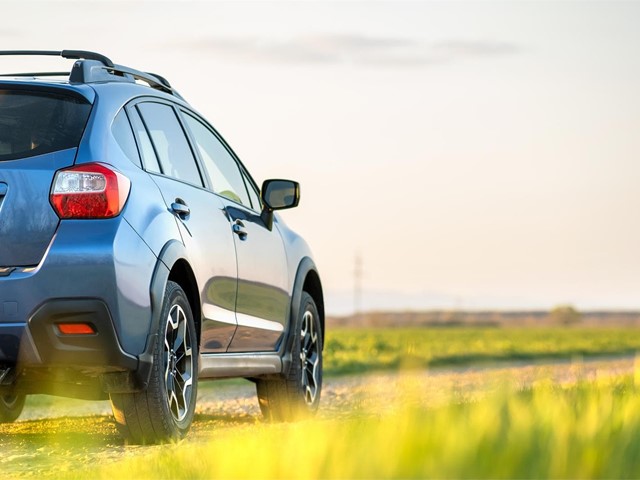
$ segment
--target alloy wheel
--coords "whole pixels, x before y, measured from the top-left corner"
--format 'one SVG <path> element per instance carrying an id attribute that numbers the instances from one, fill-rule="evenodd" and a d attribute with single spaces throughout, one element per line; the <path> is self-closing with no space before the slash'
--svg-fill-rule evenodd
<path id="1" fill-rule="evenodd" d="M 301 350 L 300 354 L 301 368 L 301 379 L 304 392 L 305 401 L 307 405 L 313 405 L 316 399 L 318 392 L 320 369 L 320 357 L 318 333 L 316 329 L 314 316 L 311 311 L 305 311 L 302 319 L 301 332 Z"/>
<path id="2" fill-rule="evenodd" d="M 186 417 L 191 400 L 194 364 L 186 314 L 178 304 L 172 306 L 166 320 L 166 325 L 164 346 L 165 382 L 169 408 L 174 419 L 179 422 Z"/>

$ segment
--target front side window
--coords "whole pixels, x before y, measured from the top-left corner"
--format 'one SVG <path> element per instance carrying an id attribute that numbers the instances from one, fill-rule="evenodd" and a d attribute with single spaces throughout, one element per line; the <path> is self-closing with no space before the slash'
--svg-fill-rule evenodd
<path id="1" fill-rule="evenodd" d="M 231 200 L 251 208 L 251 203 L 238 164 L 226 148 L 212 131 L 200 121 L 186 113 L 184 118 L 193 135 L 196 145 L 212 184 L 214 192 Z"/>
<path id="2" fill-rule="evenodd" d="M 138 109 L 151 138 L 158 159 L 164 174 L 183 181 L 203 187 L 203 184 L 193 154 L 190 148 L 186 137 L 173 108 L 165 104 L 147 102 L 137 105 Z"/>
<path id="3" fill-rule="evenodd" d="M 252 204 L 253 210 L 260 211 L 262 208 L 262 204 L 260 198 L 259 193 L 251 181 L 245 173 L 244 177 Z"/>
<path id="4" fill-rule="evenodd" d="M 78 147 L 92 106 L 86 100 L 62 94 L 46 92 L 0 89 L 0 161 L 18 159 Z"/>

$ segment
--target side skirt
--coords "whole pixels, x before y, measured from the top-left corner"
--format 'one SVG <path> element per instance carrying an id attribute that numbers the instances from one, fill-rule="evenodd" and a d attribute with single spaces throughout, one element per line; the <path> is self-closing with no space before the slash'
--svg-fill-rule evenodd
<path id="1" fill-rule="evenodd" d="M 250 354 L 200 354 L 200 370 L 199 379 L 212 378 L 249 377 L 261 375 L 282 373 L 282 361 L 279 355 L 275 353 L 254 353 Z"/>

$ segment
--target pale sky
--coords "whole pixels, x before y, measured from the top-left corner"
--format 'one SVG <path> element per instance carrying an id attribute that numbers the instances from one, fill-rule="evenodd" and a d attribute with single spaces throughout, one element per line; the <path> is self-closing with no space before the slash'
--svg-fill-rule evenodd
<path id="1" fill-rule="evenodd" d="M 3 49 L 80 49 L 100 51 L 117 63 L 162 74 L 217 127 L 259 182 L 270 177 L 289 177 L 302 182 L 301 207 L 283 213 L 283 219 L 309 241 L 321 270 L 329 313 L 347 313 L 353 308 L 354 258 L 358 252 L 364 261 L 362 308 L 541 308 L 569 302 L 580 308 L 640 308 L 640 217 L 635 213 L 640 197 L 640 2 L 270 2 L 100 2 L 27 2 L 1 1 L 0 43 Z M 30 66 L 65 66 L 64 60 L 30 60 Z M 14 59 L 0 59 L 1 71 L 24 67 Z"/>

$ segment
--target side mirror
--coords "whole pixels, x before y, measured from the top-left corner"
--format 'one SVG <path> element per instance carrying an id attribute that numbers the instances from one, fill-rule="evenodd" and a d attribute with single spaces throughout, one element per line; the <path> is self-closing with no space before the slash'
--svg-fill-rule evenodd
<path id="1" fill-rule="evenodd" d="M 291 208 L 298 206 L 300 198 L 300 187 L 298 183 L 290 180 L 276 179 L 265 180 L 262 186 L 261 197 L 264 207 L 261 215 L 262 219 L 269 230 L 272 230 L 273 216 L 273 211 Z"/>
<path id="2" fill-rule="evenodd" d="M 273 179 L 263 182 L 261 194 L 264 205 L 271 210 L 275 210 L 286 209 L 295 207 L 299 204 L 300 194 L 300 188 L 298 183 L 290 180 Z"/>

